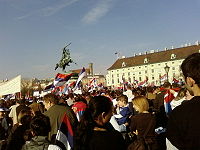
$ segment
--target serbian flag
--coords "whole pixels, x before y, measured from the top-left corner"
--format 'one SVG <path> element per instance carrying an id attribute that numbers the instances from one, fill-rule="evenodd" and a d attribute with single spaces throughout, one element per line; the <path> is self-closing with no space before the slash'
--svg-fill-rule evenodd
<path id="1" fill-rule="evenodd" d="M 172 110 L 171 106 L 171 102 L 175 97 L 173 93 L 172 92 L 171 94 L 170 89 L 168 89 L 163 89 L 166 90 L 164 97 L 164 102 L 165 110 L 166 114 L 169 114 Z M 177 92 L 181 89 L 179 88 L 175 88 L 171 89 L 171 91 L 172 90 L 176 92 Z"/>
<path id="2" fill-rule="evenodd" d="M 83 66 L 83 68 L 79 74 L 79 76 L 76 82 L 76 84 L 73 90 L 74 91 L 77 89 L 80 82 L 84 77 L 86 74 L 85 68 Z"/>
<path id="3" fill-rule="evenodd" d="M 89 86 L 92 87 L 97 87 L 97 83 L 96 78 L 93 78 L 90 82 Z"/>
<path id="4" fill-rule="evenodd" d="M 141 87 L 139 86 L 143 87 L 147 84 L 148 78 L 146 75 L 146 79 L 143 81 L 137 84 L 139 85 L 136 86 Z"/>
<path id="5" fill-rule="evenodd" d="M 83 103 L 85 102 L 80 101 L 79 102 L 75 102 L 75 103 L 72 107 L 72 108 L 74 111 L 78 120 L 79 122 L 81 117 L 85 111 L 87 107 L 87 104 Z"/>
<path id="6" fill-rule="evenodd" d="M 173 83 L 177 83 L 178 85 L 179 82 L 180 81 L 175 78 L 173 78 Z"/>
<path id="7" fill-rule="evenodd" d="M 57 134 L 56 135 L 56 146 L 57 144 L 60 148 L 64 149 L 69 150 L 73 149 L 74 145 L 74 134 L 72 126 L 70 121 L 66 113 L 65 113 L 64 117 L 59 129 L 58 130 Z"/>
<path id="8" fill-rule="evenodd" d="M 71 78 L 73 74 L 72 73 L 68 74 L 62 74 L 58 73 L 55 78 L 54 81 L 54 86 L 62 86 Z"/>
<path id="9" fill-rule="evenodd" d="M 164 76 L 160 76 L 160 81 L 163 82 L 166 80 L 167 80 L 167 74 L 162 75 Z"/>

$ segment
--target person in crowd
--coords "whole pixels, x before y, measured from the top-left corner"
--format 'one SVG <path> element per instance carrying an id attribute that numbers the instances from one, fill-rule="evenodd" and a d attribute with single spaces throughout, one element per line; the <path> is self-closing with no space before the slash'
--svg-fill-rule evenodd
<path id="1" fill-rule="evenodd" d="M 74 98 L 74 94 L 73 93 L 69 93 L 68 96 L 67 102 L 68 106 L 70 106 L 71 107 L 74 103 L 75 99 Z"/>
<path id="2" fill-rule="evenodd" d="M 16 127 L 16 129 L 10 133 L 9 137 L 8 138 L 7 143 L 6 150 L 21 150 L 22 147 L 25 143 L 26 142 L 24 138 L 24 133 L 25 135 L 26 130 L 30 129 L 30 124 L 32 117 L 31 115 L 24 115 L 23 117 L 19 119 L 19 123 L 20 123 L 18 127 Z"/>
<path id="3" fill-rule="evenodd" d="M 172 110 L 176 107 L 180 105 L 181 105 L 182 102 L 186 100 L 185 96 L 186 96 L 187 89 L 185 88 L 181 88 L 178 93 L 176 97 L 171 101 L 171 104 Z"/>
<path id="4" fill-rule="evenodd" d="M 34 96 L 32 104 L 29 105 L 29 107 L 33 110 L 34 114 L 38 114 L 39 112 L 39 114 L 44 113 L 44 107 L 39 103 L 37 103 L 37 100 Z"/>
<path id="5" fill-rule="evenodd" d="M 13 122 L 13 126 L 14 125 L 18 123 L 17 116 L 16 109 L 20 104 L 19 100 L 16 100 L 16 104 L 11 106 L 9 109 L 10 109 L 9 117 L 12 118 Z"/>
<path id="6" fill-rule="evenodd" d="M 130 117 L 132 113 L 130 109 L 129 108 L 128 101 L 128 97 L 125 95 L 123 95 L 117 98 L 118 106 L 118 113 L 113 116 L 115 117 L 118 124 L 119 125 L 124 125 L 124 129 L 121 131 L 126 131 L 126 125 L 129 121 L 129 117 Z"/>
<path id="7" fill-rule="evenodd" d="M 6 140 L 8 135 L 9 123 L 6 117 L 6 113 L 8 110 L 7 108 L 1 107 L 0 108 L 0 150 L 3 149 L 1 150 L 5 149 Z"/>
<path id="8" fill-rule="evenodd" d="M 197 114 L 200 114 L 200 83 L 200 53 L 194 53 L 186 58 L 181 65 L 181 68 L 188 90 L 193 92 L 194 96 L 192 99 L 175 108 L 170 115 L 167 128 L 167 139 L 177 148 L 183 150 L 196 150 L 200 149 L 200 129 L 199 131 L 200 123 L 200 119 Z"/>
<path id="9" fill-rule="evenodd" d="M 31 109 L 27 106 L 26 106 L 25 102 L 27 101 L 23 98 L 19 100 L 19 106 L 16 107 L 16 112 L 17 116 L 18 116 L 21 110 L 25 109 L 29 110 Z"/>
<path id="10" fill-rule="evenodd" d="M 132 89 L 130 85 L 129 86 L 128 84 L 127 89 L 124 93 L 123 91 L 123 95 L 126 95 L 128 98 L 128 102 L 132 102 L 132 100 L 134 97 L 133 92 L 132 94 Z"/>
<path id="11" fill-rule="evenodd" d="M 30 124 L 30 128 L 32 135 L 33 136 L 31 140 L 24 145 L 23 144 L 22 150 L 47 150 L 49 145 L 50 145 L 50 141 L 48 139 L 48 134 L 50 131 L 51 130 L 50 121 L 49 117 L 46 116 L 42 114 L 39 114 L 34 117 L 33 118 Z"/>
<path id="12" fill-rule="evenodd" d="M 132 100 L 133 104 L 133 108 L 134 106 L 135 110 L 139 112 L 139 113 L 131 118 L 130 131 L 136 134 L 138 138 L 139 138 L 143 137 L 148 145 L 149 149 L 150 150 L 156 150 L 157 148 L 156 136 L 155 132 L 156 122 L 155 117 L 148 111 L 149 109 L 149 104 L 147 100 L 144 96 L 137 96 L 139 97 L 136 97 Z M 146 131 L 147 130 L 149 131 Z"/>
<path id="13" fill-rule="evenodd" d="M 73 105 L 72 104 L 72 108 L 74 112 L 75 113 L 78 120 L 79 122 L 80 120 L 80 119 L 85 111 L 85 110 L 87 107 L 87 101 L 81 96 L 77 96 L 75 99 L 75 101 Z"/>
<path id="14" fill-rule="evenodd" d="M 77 131 L 75 135 L 75 142 L 74 149 L 77 150 L 124 150 L 126 149 L 125 142 L 122 136 L 118 131 L 114 130 L 110 123 L 109 124 L 110 119 L 113 114 L 113 105 L 111 101 L 108 97 L 102 96 L 94 96 L 90 101 L 88 108 L 86 108 L 85 112 L 82 117 L 76 131 Z"/>
<path id="15" fill-rule="evenodd" d="M 56 95 L 50 93 L 46 95 L 45 95 L 43 99 L 43 103 L 47 111 L 43 113 L 50 118 L 51 130 L 49 133 L 48 139 L 50 140 L 54 140 L 56 134 L 59 128 L 63 118 L 64 114 L 66 113 L 70 120 L 71 125 L 75 128 L 78 122 L 75 114 L 72 109 L 68 106 L 64 106 L 58 105 L 58 99 Z"/>

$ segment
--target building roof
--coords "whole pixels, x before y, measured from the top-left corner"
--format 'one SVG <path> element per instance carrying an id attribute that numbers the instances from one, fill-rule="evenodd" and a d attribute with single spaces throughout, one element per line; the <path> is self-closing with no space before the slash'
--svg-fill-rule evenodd
<path id="1" fill-rule="evenodd" d="M 70 70 L 71 72 L 79 74 L 82 70 L 83 69 L 78 69 L 74 70 Z M 90 74 L 90 69 L 89 68 L 85 68 L 86 73 L 89 74 Z"/>
<path id="2" fill-rule="evenodd" d="M 195 53 L 199 53 L 200 51 L 200 45 L 193 45 L 191 46 L 183 47 L 179 48 L 162 51 L 151 53 L 139 55 L 131 57 L 124 58 L 116 60 L 116 62 L 109 68 L 106 70 L 111 70 L 125 68 L 130 67 L 150 64 L 162 62 L 171 61 L 175 60 L 184 59 L 191 54 Z"/>

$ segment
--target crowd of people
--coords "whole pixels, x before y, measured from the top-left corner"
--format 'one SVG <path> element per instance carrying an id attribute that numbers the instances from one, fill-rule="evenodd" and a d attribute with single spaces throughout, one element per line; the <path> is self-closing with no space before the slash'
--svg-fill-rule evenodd
<path id="1" fill-rule="evenodd" d="M 130 85 L 126 85 L 126 90 L 115 90 L 105 87 L 99 90 L 85 91 L 81 94 L 77 94 L 71 93 L 67 95 L 58 96 L 52 93 L 46 95 L 42 98 L 33 98 L 31 101 L 24 98 L 7 100 L 0 100 L 0 150 L 66 150 L 70 149 L 79 150 L 133 150 L 137 149 L 136 141 L 143 141 L 144 150 L 174 150 L 178 149 L 185 150 L 196 150 L 200 149 L 200 121 L 198 117 L 200 113 L 200 54 L 195 53 L 185 59 L 181 66 L 185 81 L 184 85 L 165 83 L 159 87 L 142 87 L 134 88 Z"/>

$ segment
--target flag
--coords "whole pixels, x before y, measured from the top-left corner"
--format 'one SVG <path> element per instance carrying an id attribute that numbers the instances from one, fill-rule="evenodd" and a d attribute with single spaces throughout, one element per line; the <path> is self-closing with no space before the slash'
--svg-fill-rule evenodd
<path id="1" fill-rule="evenodd" d="M 63 148 L 62 147 L 67 150 L 73 149 L 74 145 L 74 134 L 72 126 L 70 121 L 69 118 L 66 113 L 65 113 L 61 124 L 56 135 L 56 143 L 59 147 Z"/>
<path id="2" fill-rule="evenodd" d="M 175 78 L 173 78 L 173 83 L 177 83 L 178 85 L 179 82 L 180 81 Z"/>
<path id="3" fill-rule="evenodd" d="M 165 93 L 164 98 L 164 102 L 165 110 L 166 114 L 169 114 L 172 110 L 171 105 L 171 101 L 175 98 L 174 95 L 169 91 L 171 90 L 175 90 L 173 91 L 177 92 L 181 89 L 177 88 L 172 88 L 174 89 L 163 89 L 161 90 L 166 90 Z"/>
<path id="4" fill-rule="evenodd" d="M 92 87 L 97 87 L 97 83 L 96 78 L 93 78 L 90 82 L 89 86 Z"/>
<path id="5" fill-rule="evenodd" d="M 139 85 L 137 85 L 138 87 L 141 86 L 142 87 L 146 85 L 148 80 L 148 77 L 145 77 L 147 78 L 143 81 L 137 84 Z"/>
<path id="6" fill-rule="evenodd" d="M 72 108 L 74 111 L 78 120 L 79 122 L 80 120 L 80 119 L 83 114 L 84 113 L 87 106 L 88 105 L 81 101 L 78 102 L 75 102 L 73 106 L 72 107 Z"/>
<path id="7" fill-rule="evenodd" d="M 164 76 L 160 76 L 160 81 L 163 82 L 166 80 L 167 80 L 167 74 L 162 75 Z"/>
<path id="8" fill-rule="evenodd" d="M 15 99 L 15 94 L 9 94 L 3 99 L 6 101 L 11 99 Z"/>
<path id="9" fill-rule="evenodd" d="M 53 83 L 51 84 L 46 86 L 44 90 L 47 90 L 48 91 L 54 88 L 54 84 Z"/>
<path id="10" fill-rule="evenodd" d="M 73 91 L 75 91 L 77 89 L 80 82 L 84 77 L 86 74 L 85 68 L 83 66 L 83 68 L 79 74 L 79 76 L 76 82 L 76 84 L 74 88 L 73 87 Z"/>
<path id="11" fill-rule="evenodd" d="M 62 86 L 71 78 L 73 74 L 72 73 L 68 74 L 62 74 L 58 73 L 55 78 L 54 81 L 54 86 Z"/>

